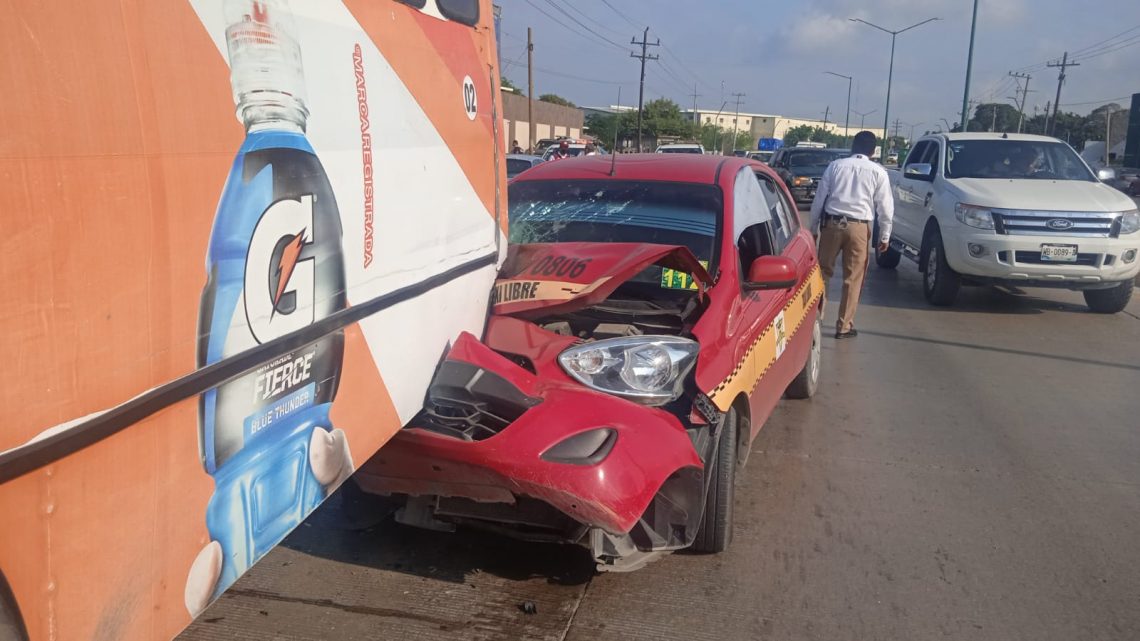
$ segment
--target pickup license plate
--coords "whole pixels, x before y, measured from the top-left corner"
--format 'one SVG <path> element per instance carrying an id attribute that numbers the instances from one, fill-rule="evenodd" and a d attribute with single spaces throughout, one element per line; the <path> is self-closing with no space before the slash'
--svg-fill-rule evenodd
<path id="1" fill-rule="evenodd" d="M 1044 262 L 1076 262 L 1078 258 L 1078 245 L 1056 244 L 1043 244 L 1041 247 L 1041 260 Z"/>

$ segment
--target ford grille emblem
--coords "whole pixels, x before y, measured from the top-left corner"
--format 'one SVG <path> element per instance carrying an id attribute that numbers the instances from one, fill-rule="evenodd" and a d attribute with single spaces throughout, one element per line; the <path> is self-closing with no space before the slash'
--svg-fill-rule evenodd
<path id="1" fill-rule="evenodd" d="M 1073 227 L 1073 222 L 1066 219 L 1051 219 L 1046 222 L 1046 226 L 1053 230 L 1067 230 Z"/>

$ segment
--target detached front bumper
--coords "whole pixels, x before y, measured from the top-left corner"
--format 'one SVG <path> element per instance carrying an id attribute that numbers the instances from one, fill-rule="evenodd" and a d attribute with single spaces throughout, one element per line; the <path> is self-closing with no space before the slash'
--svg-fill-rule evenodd
<path id="1" fill-rule="evenodd" d="M 357 481 L 366 492 L 461 500 L 483 504 L 520 504 L 520 499 L 538 499 L 578 524 L 617 535 L 632 534 L 640 549 L 666 549 L 686 546 L 695 534 L 704 502 L 703 466 L 687 430 L 674 415 L 566 382 L 539 377 L 468 336 L 463 333 L 441 368 L 429 391 L 428 410 L 402 430 L 357 472 Z"/>
<path id="2" fill-rule="evenodd" d="M 1056 235 L 1002 235 L 984 231 L 959 231 L 944 234 L 945 252 L 950 265 L 956 272 L 980 281 L 1075 289 L 1094 289 L 1112 286 L 1120 282 L 1134 279 L 1140 271 L 1140 234 L 1132 234 L 1116 238 L 1090 237 L 1060 238 Z M 1078 246 L 1078 262 L 1047 262 L 1040 259 L 1043 244 L 1066 244 Z M 982 247 L 982 255 L 973 255 L 970 251 L 970 244 Z"/>

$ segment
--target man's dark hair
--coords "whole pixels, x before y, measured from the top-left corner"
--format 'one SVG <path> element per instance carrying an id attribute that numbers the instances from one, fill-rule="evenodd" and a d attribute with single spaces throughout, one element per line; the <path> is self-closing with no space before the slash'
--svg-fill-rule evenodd
<path id="1" fill-rule="evenodd" d="M 854 136 L 852 143 L 852 153 L 864 155 L 870 157 L 873 153 L 878 144 L 877 138 L 873 132 L 869 131 L 861 131 Z"/>

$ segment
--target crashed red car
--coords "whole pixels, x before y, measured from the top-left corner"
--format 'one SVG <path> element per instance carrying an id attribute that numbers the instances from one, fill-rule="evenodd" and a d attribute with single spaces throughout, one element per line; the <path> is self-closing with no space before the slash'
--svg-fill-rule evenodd
<path id="1" fill-rule="evenodd" d="M 456 524 L 476 525 L 525 539 L 578 543 L 590 548 L 601 570 L 634 570 L 661 553 L 683 548 L 715 553 L 726 548 L 732 536 L 734 474 L 747 458 L 751 442 L 781 397 L 808 398 L 818 386 L 820 367 L 820 309 L 823 285 L 811 235 L 800 226 L 790 193 L 769 168 L 746 158 L 680 155 L 638 155 L 618 159 L 585 157 L 536 166 L 510 184 L 510 248 L 492 297 L 492 311 L 484 336 L 460 335 L 439 367 L 422 413 L 390 441 L 355 477 L 363 490 L 400 499 L 397 521 L 416 526 L 452 530 Z"/>

